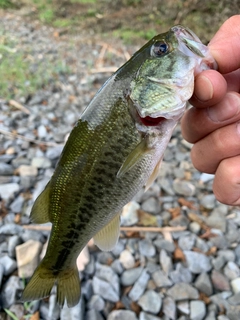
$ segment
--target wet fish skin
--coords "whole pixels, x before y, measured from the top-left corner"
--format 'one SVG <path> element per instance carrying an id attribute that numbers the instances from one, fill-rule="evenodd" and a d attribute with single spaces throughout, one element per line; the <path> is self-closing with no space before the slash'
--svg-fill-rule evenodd
<path id="1" fill-rule="evenodd" d="M 176 123 L 183 114 L 186 102 L 193 93 L 194 74 L 202 65 L 213 64 L 212 59 L 207 50 L 190 30 L 177 25 L 165 33 L 155 37 L 146 44 L 108 80 L 98 92 L 73 129 L 65 146 L 53 176 L 34 204 L 30 218 L 36 223 L 52 222 L 52 229 L 46 254 L 23 292 L 22 300 L 27 301 L 40 299 L 49 295 L 53 286 L 57 284 L 57 301 L 62 306 L 66 300 L 69 307 L 76 305 L 80 298 L 80 284 L 76 261 L 77 257 L 89 240 L 93 237 L 99 247 L 109 251 L 118 240 L 119 230 L 119 213 L 124 205 L 145 185 L 149 186 L 157 175 L 161 160 Z M 200 54 L 204 50 L 205 54 Z"/>

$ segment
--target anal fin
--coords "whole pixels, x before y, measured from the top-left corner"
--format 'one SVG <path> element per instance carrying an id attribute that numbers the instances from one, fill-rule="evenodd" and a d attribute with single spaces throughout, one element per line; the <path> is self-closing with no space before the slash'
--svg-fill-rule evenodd
<path id="1" fill-rule="evenodd" d="M 94 242 L 101 250 L 105 251 L 109 251 L 113 249 L 117 242 L 119 237 L 120 229 L 120 213 L 118 213 L 111 221 L 94 236 Z"/>
<path id="2" fill-rule="evenodd" d="M 50 222 L 49 212 L 50 192 L 49 182 L 42 192 L 37 198 L 34 203 L 31 212 L 30 217 L 32 221 L 32 222 L 41 224 L 45 223 Z"/>

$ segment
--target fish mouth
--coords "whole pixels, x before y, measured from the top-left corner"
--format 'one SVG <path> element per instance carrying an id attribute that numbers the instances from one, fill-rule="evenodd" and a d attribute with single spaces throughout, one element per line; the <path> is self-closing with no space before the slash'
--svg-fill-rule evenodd
<path id="1" fill-rule="evenodd" d="M 184 54 L 190 57 L 193 57 L 197 59 L 201 59 L 201 71 L 207 69 L 212 69 L 217 70 L 218 66 L 215 60 L 211 55 L 207 46 L 204 45 L 195 33 L 186 27 L 180 26 L 182 25 L 179 25 L 172 27 L 171 30 L 175 35 L 178 41 L 179 45 L 178 50 L 182 52 Z"/>

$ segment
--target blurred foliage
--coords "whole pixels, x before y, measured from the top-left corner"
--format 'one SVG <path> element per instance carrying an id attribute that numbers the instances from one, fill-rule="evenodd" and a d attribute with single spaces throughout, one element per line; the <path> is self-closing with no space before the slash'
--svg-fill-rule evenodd
<path id="1" fill-rule="evenodd" d="M 182 24 L 187 26 L 191 29 L 206 43 L 226 19 L 240 11 L 240 0 L 210 0 L 206 1 L 198 0 L 101 0 L 25 0 L 18 1 L 14 0 L 0 0 L 0 7 L 4 7 L 4 4 L 18 4 L 19 8 L 29 7 L 33 8 L 28 15 L 41 21 L 59 28 L 68 28 L 68 32 L 76 32 L 80 29 L 88 30 L 91 35 L 100 33 L 102 37 L 109 37 L 109 34 L 122 39 L 127 42 L 139 43 L 139 41 L 148 39 L 152 37 L 153 33 L 160 33 L 164 31 L 174 24 Z"/>
<path id="2" fill-rule="evenodd" d="M 97 40 L 120 39 L 127 45 L 141 45 L 156 34 L 167 31 L 172 25 L 179 24 L 187 26 L 194 31 L 205 44 L 211 39 L 214 34 L 226 19 L 240 11 L 240 0 L 210 0 L 206 1 L 196 0 L 84 0 L 0 0 L 0 7 L 4 10 L 19 10 L 26 19 L 37 19 L 43 24 L 47 24 L 59 29 L 60 32 L 72 34 L 84 31 L 91 38 Z M 4 81 L 0 81 L 0 96 L 10 98 L 20 93 L 30 93 L 45 85 L 50 79 L 54 79 L 59 72 L 69 72 L 68 68 L 62 65 L 60 61 L 55 61 L 48 66 L 40 61 L 33 64 L 31 60 L 31 52 L 27 53 L 19 51 L 14 51 L 15 44 L 10 42 L 7 35 L 1 35 L 1 24 L 0 27 L 0 69 L 1 77 Z"/>

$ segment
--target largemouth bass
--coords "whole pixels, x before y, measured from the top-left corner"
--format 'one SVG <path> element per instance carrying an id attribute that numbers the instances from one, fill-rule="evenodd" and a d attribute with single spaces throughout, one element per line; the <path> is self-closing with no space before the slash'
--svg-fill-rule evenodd
<path id="1" fill-rule="evenodd" d="M 122 208 L 143 186 L 149 187 L 157 176 L 162 158 L 174 128 L 184 112 L 186 103 L 193 93 L 195 75 L 205 69 L 217 67 L 208 49 L 191 30 L 180 26 L 174 26 L 167 32 L 154 37 L 132 56 L 132 58 L 113 74 L 97 93 L 74 127 L 64 148 L 54 174 L 44 190 L 34 203 L 31 214 L 32 221 L 36 223 L 52 222 L 52 228 L 46 254 L 23 292 L 22 300 L 26 301 L 40 299 L 49 295 L 53 286 L 57 285 L 57 302 L 62 306 L 65 301 L 70 308 L 80 301 L 80 283 L 76 260 L 80 252 L 92 237 L 99 248 L 110 251 L 118 240 L 120 224 L 119 216 Z"/>

